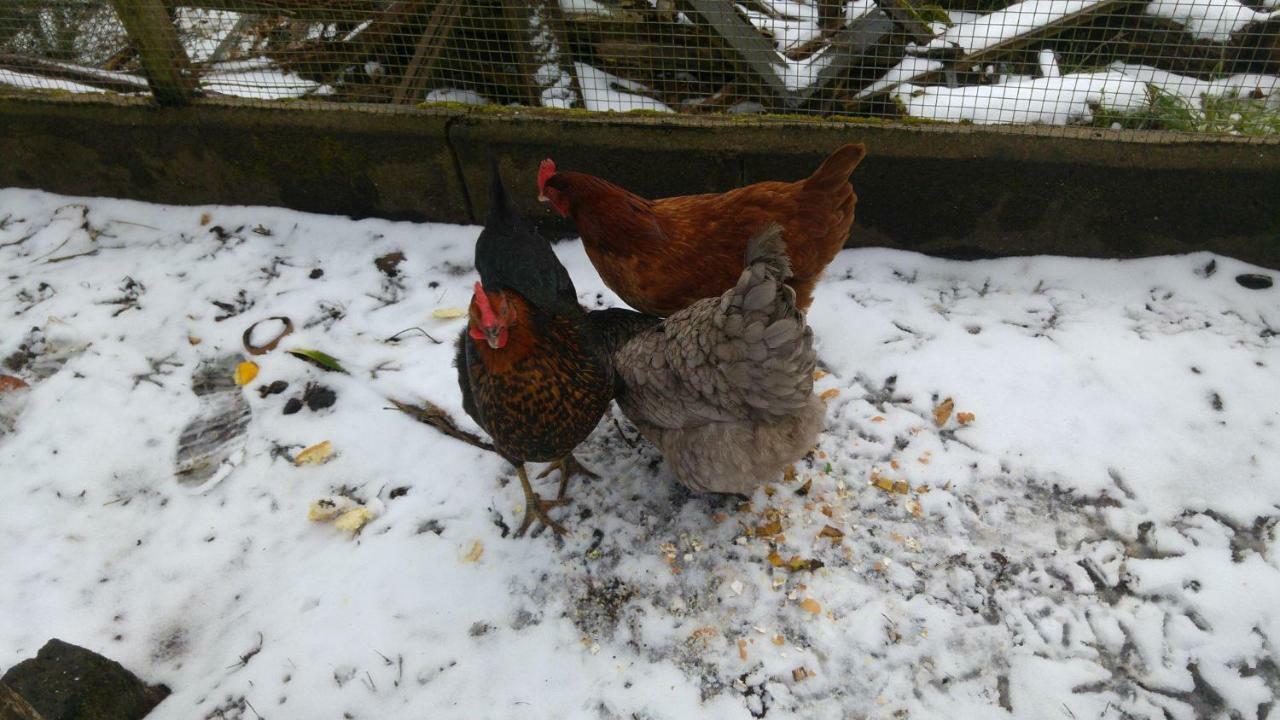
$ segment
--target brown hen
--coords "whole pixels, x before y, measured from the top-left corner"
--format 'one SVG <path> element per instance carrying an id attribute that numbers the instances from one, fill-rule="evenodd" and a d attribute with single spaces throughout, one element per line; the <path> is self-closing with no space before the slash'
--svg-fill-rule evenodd
<path id="1" fill-rule="evenodd" d="M 836 151 L 809 177 L 795 182 L 761 182 L 718 194 L 706 194 L 647 200 L 603 179 L 582 173 L 558 171 L 550 159 L 543 161 L 539 174 L 539 197 L 576 224 L 587 253 L 605 283 L 627 303 L 642 312 L 666 317 L 698 300 L 718 295 L 734 285 L 743 269 L 743 258 L 748 239 L 772 222 L 781 225 L 793 274 L 788 283 L 796 292 L 796 305 L 803 311 L 811 305 L 813 288 L 825 268 L 849 239 L 856 199 L 849 177 L 866 153 L 864 144 L 848 144 Z"/>

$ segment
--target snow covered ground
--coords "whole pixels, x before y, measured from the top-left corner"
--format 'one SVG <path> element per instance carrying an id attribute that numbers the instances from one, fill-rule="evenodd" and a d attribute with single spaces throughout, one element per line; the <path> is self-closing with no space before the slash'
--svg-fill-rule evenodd
<path id="1" fill-rule="evenodd" d="M 1280 289 L 1248 290 L 1235 281 L 1241 273 L 1274 273 L 1206 254 L 1121 262 L 1040 257 L 964 263 L 875 249 L 842 252 L 828 272 L 810 315 L 819 342 L 829 426 L 813 458 L 746 501 L 689 495 L 620 416 L 604 421 L 578 454 L 602 479 L 572 484 L 567 538 L 511 539 L 523 496 L 505 462 L 388 409 L 390 399 L 437 402 L 465 425 L 450 359 L 473 274 L 474 227 L 358 221 L 255 207 L 179 208 L 0 189 L 0 361 L 32 386 L 0 398 L 0 670 L 30 656 L 51 636 L 98 650 L 175 691 L 152 715 L 161 720 L 273 718 L 1264 718 L 1280 693 L 1280 558 L 1275 529 L 1280 507 Z M 251 414 L 228 474 L 200 487 L 174 474 L 183 427 L 215 410 L 244 405 Z M 226 377 L 243 354 L 240 336 L 253 321 L 287 315 L 297 330 L 262 357 L 256 380 L 223 396 L 193 393 L 193 375 Z M 377 516 L 356 535 L 307 518 L 313 500 L 345 494 Z M 613 304 L 576 241 L 557 246 L 587 305 Z M 337 392 L 333 407 L 282 414 L 309 382 Z M 351 374 L 327 373 L 286 353 L 302 347 L 335 355 Z M 297 466 L 290 458 L 326 439 L 336 453 L 327 464 Z M 391 273 L 374 262 L 397 250 L 406 257 Z M 286 380 L 284 393 L 260 397 L 258 387 Z"/>

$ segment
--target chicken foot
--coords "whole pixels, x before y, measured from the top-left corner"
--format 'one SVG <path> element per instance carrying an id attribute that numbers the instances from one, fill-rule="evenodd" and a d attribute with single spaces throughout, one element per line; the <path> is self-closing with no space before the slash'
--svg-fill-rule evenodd
<path id="1" fill-rule="evenodd" d="M 543 479 L 558 469 L 561 473 L 560 483 L 556 500 L 564 500 L 569 479 L 576 474 L 593 479 L 599 479 L 598 475 L 587 469 L 571 453 L 552 463 L 538 475 L 536 479 Z"/>
<path id="2" fill-rule="evenodd" d="M 532 488 L 523 464 L 516 464 L 518 474 L 525 496 L 525 513 L 521 524 L 514 534 L 514 537 L 522 537 L 531 526 L 536 519 L 560 536 L 568 533 L 564 527 L 550 518 L 546 513 L 547 509 L 567 504 L 567 500 L 560 498 L 553 500 L 543 500 Z"/>

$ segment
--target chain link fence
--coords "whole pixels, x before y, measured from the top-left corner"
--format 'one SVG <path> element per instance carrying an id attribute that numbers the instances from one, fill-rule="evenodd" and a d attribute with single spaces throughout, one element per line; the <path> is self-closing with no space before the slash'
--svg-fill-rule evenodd
<path id="1" fill-rule="evenodd" d="M 1264 138 L 1280 134 L 1280 0 L 637 0 L 5 0 L 0 6 L 0 93 L 152 95 L 161 104 L 185 104 L 194 98 L 227 96 L 254 104 L 359 104 L 364 111 L 445 103 L 454 106 L 510 106 L 648 113 L 659 123 L 664 113 L 761 115 L 1096 127 L 1102 130 L 1151 129 Z"/>

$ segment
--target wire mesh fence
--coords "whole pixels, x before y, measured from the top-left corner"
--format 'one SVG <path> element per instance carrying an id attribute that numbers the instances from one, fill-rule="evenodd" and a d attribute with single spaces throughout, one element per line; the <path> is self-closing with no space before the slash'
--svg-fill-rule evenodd
<path id="1" fill-rule="evenodd" d="M 229 96 L 253 103 L 361 103 L 363 109 L 440 103 L 632 112 L 667 113 L 893 118 L 980 124 L 1084 125 L 1104 129 L 1157 129 L 1265 138 L 1280 133 L 1280 0 L 662 0 L 6 0 L 0 7 L 0 92 L 152 94 L 161 103 L 180 104 L 196 97 Z"/>

